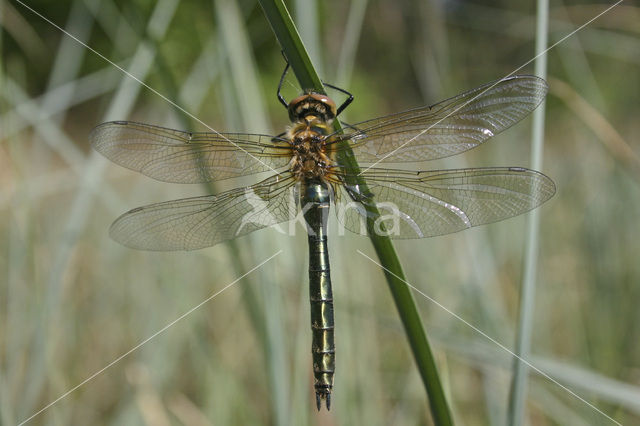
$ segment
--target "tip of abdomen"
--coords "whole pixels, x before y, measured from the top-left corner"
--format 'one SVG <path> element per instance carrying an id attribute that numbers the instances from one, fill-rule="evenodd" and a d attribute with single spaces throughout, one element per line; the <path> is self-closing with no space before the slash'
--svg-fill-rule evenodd
<path id="1" fill-rule="evenodd" d="M 322 406 L 322 400 L 325 400 L 325 403 L 327 410 L 330 410 L 331 400 L 331 394 L 329 389 L 316 389 L 316 397 L 317 409 L 319 412 Z"/>

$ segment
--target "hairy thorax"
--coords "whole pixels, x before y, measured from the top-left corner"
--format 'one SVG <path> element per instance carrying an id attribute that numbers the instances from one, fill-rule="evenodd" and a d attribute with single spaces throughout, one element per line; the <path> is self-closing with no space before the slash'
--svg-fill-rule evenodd
<path id="1" fill-rule="evenodd" d="M 295 123 L 288 131 L 288 136 L 293 148 L 293 157 L 290 164 L 290 169 L 293 175 L 299 180 L 314 178 L 319 178 L 323 179 L 329 173 L 334 164 L 333 161 L 326 152 L 326 146 L 327 140 L 326 135 L 330 133 L 329 125 L 325 122 L 313 116 L 309 115 Z"/>

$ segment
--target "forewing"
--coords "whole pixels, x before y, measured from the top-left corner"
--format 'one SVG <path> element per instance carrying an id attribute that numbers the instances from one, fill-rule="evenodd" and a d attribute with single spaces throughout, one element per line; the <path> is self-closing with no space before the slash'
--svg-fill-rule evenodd
<path id="1" fill-rule="evenodd" d="M 423 161 L 451 156 L 476 147 L 492 136 L 515 124 L 538 106 L 546 94 L 548 86 L 544 80 L 534 76 L 515 76 L 487 84 L 432 106 L 419 108 L 356 124 L 347 129 L 344 136 L 337 136 L 337 140 L 348 139 L 352 140 L 351 147 L 359 160 L 366 163 Z M 342 149 L 336 146 L 334 150 Z"/>
<path id="2" fill-rule="evenodd" d="M 524 213 L 544 203 L 555 193 L 555 186 L 552 180 L 542 173 L 522 168 L 478 168 L 468 169 L 418 172 L 372 169 L 362 174 L 369 191 L 353 186 L 344 186 L 342 202 L 355 201 L 348 205 L 344 203 L 337 206 L 338 219 L 346 228 L 355 233 L 366 234 L 365 217 L 370 217 L 376 225 L 373 231 L 388 235 L 392 238 L 420 238 L 452 233 L 474 226 L 495 222 Z M 379 211 L 379 215 L 373 211 L 374 206 Z"/>
<path id="3" fill-rule="evenodd" d="M 277 169 L 287 165 L 291 158 L 290 145 L 284 140 L 265 135 L 230 133 L 192 133 L 140 123 L 121 121 L 102 123 L 94 129 L 90 136 L 91 144 L 96 150 L 115 163 L 161 181 L 177 183 L 203 183 Z"/>
<path id="4" fill-rule="evenodd" d="M 212 246 L 224 241 L 235 238 L 265 227 L 288 221 L 292 216 L 289 210 L 297 205 L 290 201 L 295 180 L 288 174 L 284 179 L 280 176 L 273 176 L 257 184 L 244 188 L 238 188 L 219 194 L 158 203 L 134 209 L 120 216 L 111 226 L 110 234 L 113 239 L 122 244 L 136 249 L 160 251 L 193 250 Z"/>

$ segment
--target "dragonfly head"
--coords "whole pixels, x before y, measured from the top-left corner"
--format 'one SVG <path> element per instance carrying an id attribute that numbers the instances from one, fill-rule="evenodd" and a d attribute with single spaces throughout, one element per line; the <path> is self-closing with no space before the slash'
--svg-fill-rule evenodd
<path id="1" fill-rule="evenodd" d="M 326 95 L 314 92 L 308 92 L 292 100 L 288 106 L 288 112 L 291 121 L 297 122 L 305 120 L 305 117 L 312 116 L 321 121 L 329 123 L 336 117 L 336 106 L 334 101 Z"/>

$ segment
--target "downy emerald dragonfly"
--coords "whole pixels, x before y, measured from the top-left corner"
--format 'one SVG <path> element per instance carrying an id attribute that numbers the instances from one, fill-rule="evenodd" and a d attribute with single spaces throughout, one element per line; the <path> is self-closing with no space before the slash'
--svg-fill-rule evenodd
<path id="1" fill-rule="evenodd" d="M 215 245 L 265 227 L 290 221 L 300 214 L 304 217 L 308 236 L 313 368 L 317 407 L 330 407 L 335 367 L 334 318 L 327 240 L 327 221 L 330 204 L 334 204 L 340 225 L 358 234 L 383 233 L 392 238 L 420 238 L 452 233 L 474 226 L 494 222 L 529 211 L 550 199 L 556 190 L 553 181 L 540 172 L 518 167 L 500 167 L 415 171 L 375 168 L 353 170 L 339 160 L 339 152 L 350 149 L 360 163 L 370 164 L 426 161 L 451 156 L 471 149 L 516 123 L 538 106 L 548 91 L 546 81 L 534 76 L 512 76 L 479 87 L 434 105 L 421 107 L 349 125 L 341 132 L 333 131 L 332 122 L 354 99 L 346 90 L 326 85 L 348 96 L 339 107 L 326 94 L 308 90 L 288 103 L 280 93 L 288 65 L 280 81 L 276 97 L 286 107 L 292 124 L 285 132 L 277 136 L 259 134 L 190 132 L 127 121 L 115 121 L 98 125 L 90 135 L 92 146 L 111 161 L 160 181 L 176 183 L 207 183 L 273 170 L 275 174 L 254 185 L 233 189 L 222 193 L 153 204 L 133 209 L 119 217 L 110 228 L 110 235 L 117 241 L 134 249 L 165 251 L 199 249 Z"/>

